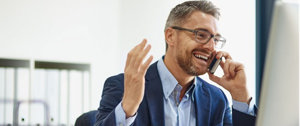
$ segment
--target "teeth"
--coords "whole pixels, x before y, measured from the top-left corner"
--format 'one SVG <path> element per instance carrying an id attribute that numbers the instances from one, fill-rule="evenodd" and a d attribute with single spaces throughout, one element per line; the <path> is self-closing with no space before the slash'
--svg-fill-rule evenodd
<path id="1" fill-rule="evenodd" d="M 208 57 L 200 55 L 195 55 L 195 57 L 206 60 L 208 60 Z"/>

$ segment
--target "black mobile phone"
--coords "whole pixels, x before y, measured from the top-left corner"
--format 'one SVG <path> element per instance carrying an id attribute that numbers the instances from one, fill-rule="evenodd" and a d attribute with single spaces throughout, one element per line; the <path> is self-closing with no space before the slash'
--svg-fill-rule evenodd
<path id="1" fill-rule="evenodd" d="M 208 69 L 211 74 L 215 74 L 214 73 L 219 65 L 222 59 L 222 57 L 218 59 L 216 57 L 216 55 L 215 55 L 212 60 L 208 68 Z"/>

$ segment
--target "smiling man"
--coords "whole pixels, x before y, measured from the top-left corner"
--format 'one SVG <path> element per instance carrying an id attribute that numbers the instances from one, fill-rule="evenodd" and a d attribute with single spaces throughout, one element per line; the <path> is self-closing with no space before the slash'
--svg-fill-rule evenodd
<path id="1" fill-rule="evenodd" d="M 110 126 L 115 125 L 125 125 L 146 126 L 150 125 L 157 126 L 209 126 L 238 125 L 243 126 L 254 125 L 255 121 L 256 109 L 249 95 L 246 83 L 246 77 L 243 65 L 232 60 L 231 56 L 226 52 L 218 51 L 217 53 L 216 48 L 221 48 L 226 44 L 226 39 L 219 33 L 217 25 L 218 19 L 220 14 L 218 9 L 210 1 L 188 1 L 178 5 L 172 9 L 166 23 L 165 29 L 166 53 L 160 60 L 151 65 L 150 64 L 153 58 L 152 55 L 143 62 L 152 46 L 146 44 L 146 40 L 144 40 L 138 45 L 133 48 L 128 54 L 124 74 L 113 76 L 107 79 L 104 85 L 102 97 L 98 111 L 96 125 Z M 221 61 L 220 65 L 224 73 L 223 77 L 218 77 L 208 72 L 208 67 L 215 54 L 217 59 L 224 57 L 225 60 Z M 222 90 L 210 84 L 198 77 L 198 75 L 202 75 L 208 73 L 210 79 L 228 90 L 232 96 L 233 100 L 233 110 L 229 105 L 228 101 Z"/>

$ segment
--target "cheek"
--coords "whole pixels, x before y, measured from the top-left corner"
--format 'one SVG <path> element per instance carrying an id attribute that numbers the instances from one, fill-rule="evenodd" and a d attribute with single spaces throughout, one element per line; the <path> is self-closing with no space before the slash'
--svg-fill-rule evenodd
<path id="1" fill-rule="evenodd" d="M 191 37 L 186 36 L 182 36 L 177 38 L 177 42 L 174 44 L 177 51 L 176 52 L 176 53 L 180 53 L 180 55 L 184 54 L 185 56 L 187 53 L 191 53 L 191 51 L 197 46 L 193 43 L 195 42 L 189 38 Z"/>
<path id="2" fill-rule="evenodd" d="M 191 49 L 192 50 L 188 45 L 185 44 L 183 45 L 178 46 L 176 53 L 177 56 L 184 57 L 188 58 L 191 57 L 191 51 L 192 53 Z"/>
<path id="3" fill-rule="evenodd" d="M 190 52 L 196 47 L 195 43 L 194 45 L 192 41 L 182 41 L 178 47 L 182 49 L 181 50 L 186 52 Z"/>
<path id="4" fill-rule="evenodd" d="M 187 43 L 186 45 L 184 41 L 178 41 L 178 42 L 176 46 L 177 51 L 182 53 L 183 51 L 184 53 L 187 49 Z"/>

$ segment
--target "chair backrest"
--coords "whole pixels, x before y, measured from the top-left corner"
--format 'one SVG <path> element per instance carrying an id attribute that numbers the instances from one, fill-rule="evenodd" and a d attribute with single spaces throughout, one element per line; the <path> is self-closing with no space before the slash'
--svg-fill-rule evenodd
<path id="1" fill-rule="evenodd" d="M 75 124 L 75 126 L 93 126 L 96 121 L 96 115 L 98 111 L 97 110 L 94 110 L 84 113 L 77 118 Z"/>

